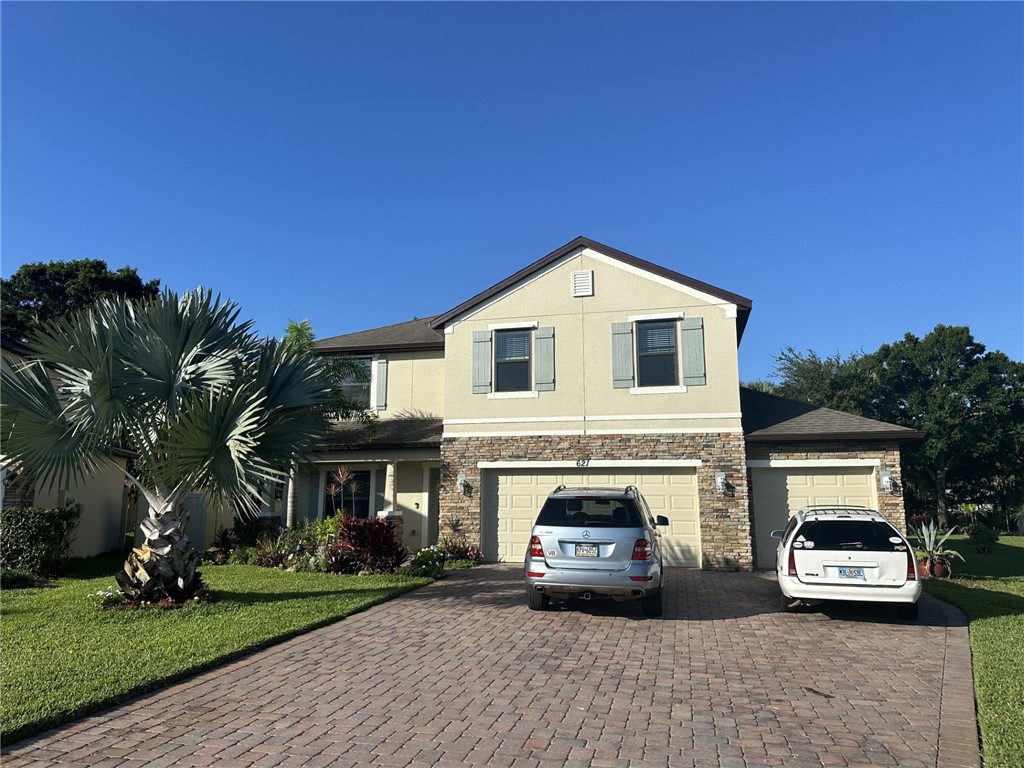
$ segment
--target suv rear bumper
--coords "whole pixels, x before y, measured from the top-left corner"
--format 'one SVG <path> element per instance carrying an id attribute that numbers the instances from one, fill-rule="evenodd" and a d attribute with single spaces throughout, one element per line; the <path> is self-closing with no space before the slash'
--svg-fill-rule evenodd
<path id="1" fill-rule="evenodd" d="M 527 561 L 526 573 L 543 573 L 543 576 L 526 576 L 527 588 L 557 598 L 581 597 L 588 594 L 594 597 L 606 597 L 619 600 L 637 599 L 654 595 L 661 587 L 662 578 L 660 565 L 640 562 L 622 571 L 555 570 L 548 568 L 543 561 Z"/>

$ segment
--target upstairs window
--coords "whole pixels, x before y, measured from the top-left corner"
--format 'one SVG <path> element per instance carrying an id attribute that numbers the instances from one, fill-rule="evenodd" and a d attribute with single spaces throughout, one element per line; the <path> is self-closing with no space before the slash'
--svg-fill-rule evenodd
<path id="1" fill-rule="evenodd" d="M 707 385 L 706 373 L 703 318 L 699 317 L 660 317 L 634 318 L 629 322 L 614 322 L 611 329 L 612 372 L 613 388 L 629 389 L 632 394 L 654 394 L 686 391 L 686 387 Z"/>
<path id="2" fill-rule="evenodd" d="M 678 377 L 677 348 L 676 330 L 677 322 L 673 320 L 643 321 L 636 323 L 637 339 L 637 387 L 659 386 L 675 386 L 679 384 Z"/>
<path id="3" fill-rule="evenodd" d="M 371 402 L 370 395 L 372 358 L 367 357 L 351 358 L 339 366 L 343 369 L 338 378 L 339 387 L 347 399 L 363 408 L 369 408 Z"/>
<path id="4" fill-rule="evenodd" d="M 504 327 L 473 333 L 472 364 L 472 393 L 477 394 L 487 394 L 493 398 L 512 397 L 537 397 L 536 393 L 555 390 L 554 327 L 531 327 Z"/>
<path id="5" fill-rule="evenodd" d="M 527 391 L 531 389 L 530 361 L 531 331 L 524 329 L 494 331 L 495 355 L 495 392 L 510 392 Z"/>

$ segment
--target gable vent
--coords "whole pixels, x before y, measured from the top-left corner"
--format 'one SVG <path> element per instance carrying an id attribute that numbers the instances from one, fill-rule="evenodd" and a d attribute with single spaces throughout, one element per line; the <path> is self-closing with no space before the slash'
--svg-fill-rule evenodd
<path id="1" fill-rule="evenodd" d="M 594 274 L 592 270 L 583 270 L 572 272 L 572 297 L 589 297 L 594 295 Z"/>

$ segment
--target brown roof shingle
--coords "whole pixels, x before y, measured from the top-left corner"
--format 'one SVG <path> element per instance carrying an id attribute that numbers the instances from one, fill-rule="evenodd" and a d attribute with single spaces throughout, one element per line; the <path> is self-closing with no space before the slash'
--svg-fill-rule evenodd
<path id="1" fill-rule="evenodd" d="M 887 440 L 910 441 L 924 437 L 923 433 L 906 427 L 875 420 L 840 411 L 740 387 L 743 428 L 745 439 L 750 442 L 822 440 Z"/>
<path id="2" fill-rule="evenodd" d="M 342 352 L 350 354 L 375 351 L 395 351 L 419 349 L 444 349 L 444 335 L 430 326 L 436 317 L 426 317 L 373 329 L 321 339 L 314 343 L 314 350 L 321 353 Z"/>
<path id="3" fill-rule="evenodd" d="M 443 427 L 441 418 L 426 416 L 414 416 L 383 419 L 375 422 L 368 428 L 359 422 L 351 421 L 340 422 L 334 425 L 330 435 L 323 439 L 318 447 L 319 451 L 330 451 L 364 449 L 440 448 Z"/>

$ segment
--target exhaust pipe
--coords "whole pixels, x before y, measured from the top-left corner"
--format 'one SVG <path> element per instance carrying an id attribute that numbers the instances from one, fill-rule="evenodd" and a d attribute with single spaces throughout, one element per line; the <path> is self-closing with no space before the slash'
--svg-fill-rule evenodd
<path id="1" fill-rule="evenodd" d="M 592 596 L 590 592 L 583 592 L 580 596 L 582 600 L 586 600 L 588 601 L 592 599 Z"/>

